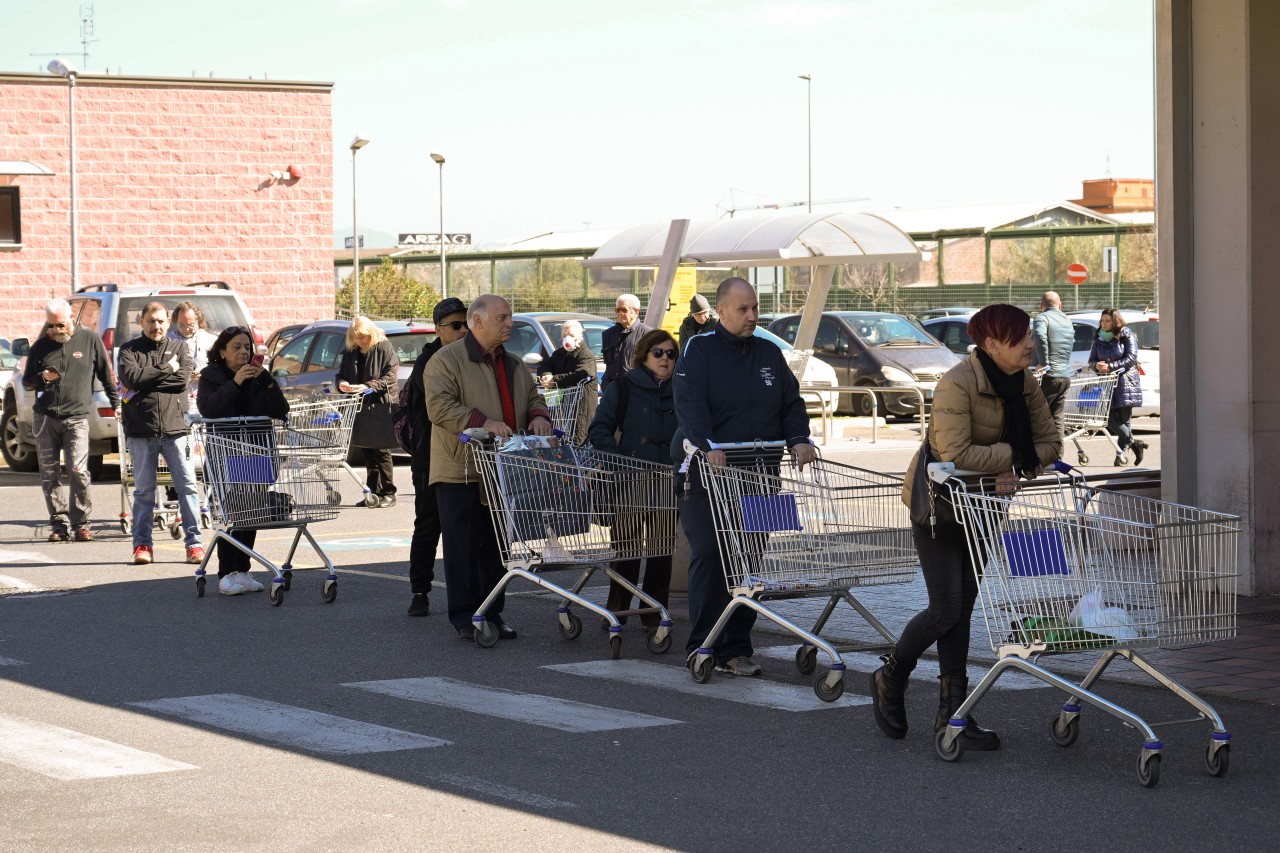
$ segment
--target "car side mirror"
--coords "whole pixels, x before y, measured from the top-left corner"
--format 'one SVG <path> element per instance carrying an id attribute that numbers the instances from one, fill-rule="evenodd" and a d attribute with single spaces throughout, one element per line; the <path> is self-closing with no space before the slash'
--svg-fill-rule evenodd
<path id="1" fill-rule="evenodd" d="M 540 364 L 543 360 L 542 354 L 536 352 L 532 352 L 523 356 L 522 360 L 526 365 L 533 366 Z"/>
<path id="2" fill-rule="evenodd" d="M 30 350 L 30 342 L 28 338 L 17 338 L 12 343 L 11 351 L 13 355 L 20 358 L 26 356 Z"/>

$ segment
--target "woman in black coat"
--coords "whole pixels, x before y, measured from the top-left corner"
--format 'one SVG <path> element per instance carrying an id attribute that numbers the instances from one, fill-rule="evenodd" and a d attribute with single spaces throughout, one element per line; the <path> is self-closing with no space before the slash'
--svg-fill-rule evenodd
<path id="1" fill-rule="evenodd" d="M 561 326 L 561 345 L 542 365 L 539 382 L 542 389 L 573 388 L 583 384 L 582 395 L 578 404 L 574 429 L 571 438 L 575 445 L 587 443 L 588 429 L 597 409 L 599 392 L 596 355 L 587 346 L 582 325 L 578 320 L 567 320 Z"/>
<path id="2" fill-rule="evenodd" d="M 289 406 L 279 386 L 267 371 L 253 361 L 254 342 L 248 329 L 233 326 L 223 330 L 209 350 L 207 366 L 202 370 L 197 390 L 197 408 L 203 418 L 267 417 L 282 420 L 288 416 Z M 263 586 L 249 575 L 250 557 L 230 543 L 219 538 L 217 544 L 219 592 L 224 595 L 235 595 L 263 590 Z M 229 529 L 228 534 L 251 550 L 256 540 L 256 529 Z"/>
<path id="3" fill-rule="evenodd" d="M 597 449 L 652 462 L 665 463 L 671 458 L 670 445 L 677 426 L 671 379 L 679 352 L 675 338 L 664 329 L 647 332 L 636 345 L 632 362 L 634 366 L 608 387 L 589 429 L 591 444 Z M 672 563 L 671 555 L 648 556 L 642 590 L 665 607 L 668 602 Z M 640 513 L 619 513 L 613 525 L 613 537 L 619 541 L 632 542 L 653 531 L 653 516 Z M 616 614 L 630 609 L 633 595 L 620 585 L 611 582 L 606 606 Z M 615 561 L 614 570 L 633 584 L 639 581 L 640 559 Z M 648 612 L 640 614 L 646 628 L 657 627 L 660 614 Z"/>
<path id="4" fill-rule="evenodd" d="M 367 471 L 367 486 L 376 503 L 362 501 L 359 505 L 390 507 L 396 503 L 391 448 L 398 446 L 393 427 L 392 402 L 397 391 L 398 355 L 382 330 L 365 317 L 357 317 L 348 328 L 345 347 L 341 352 L 335 383 L 341 392 L 366 394 L 354 423 L 350 445 L 361 449 Z"/>

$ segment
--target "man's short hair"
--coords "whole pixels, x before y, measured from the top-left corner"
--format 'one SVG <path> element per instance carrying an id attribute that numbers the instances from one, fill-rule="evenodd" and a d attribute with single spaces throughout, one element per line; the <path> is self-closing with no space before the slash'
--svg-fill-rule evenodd
<path id="1" fill-rule="evenodd" d="M 206 328 L 206 321 L 202 311 L 196 303 L 188 301 L 178 303 L 172 310 L 171 315 L 175 320 L 179 315 L 185 311 L 191 311 L 195 317 L 198 327 L 202 329 Z"/>
<path id="2" fill-rule="evenodd" d="M 154 313 L 162 312 L 168 315 L 168 307 L 162 303 L 157 301 L 152 301 L 145 304 L 139 313 L 139 325 L 148 316 Z"/>
<path id="3" fill-rule="evenodd" d="M 580 338 L 584 336 L 584 329 L 580 321 L 572 319 L 565 321 L 561 327 L 561 337 L 567 332 L 575 333 L 575 336 Z"/>
<path id="4" fill-rule="evenodd" d="M 59 298 L 50 299 L 44 306 L 45 313 L 57 316 L 61 316 L 66 315 L 69 319 L 71 312 L 71 306 L 65 299 Z"/>
<path id="5" fill-rule="evenodd" d="M 751 288 L 754 293 L 754 289 L 748 281 L 740 277 L 731 277 L 722 281 L 717 288 L 716 293 L 716 301 L 717 307 L 721 305 L 730 293 L 736 286 L 741 285 Z"/>
<path id="6" fill-rule="evenodd" d="M 500 300 L 504 303 L 509 304 L 505 298 L 495 294 L 480 294 L 472 303 L 467 312 L 467 321 L 469 326 L 476 316 L 481 316 L 485 319 L 488 319 L 490 306 Z"/>
<path id="7" fill-rule="evenodd" d="M 638 311 L 641 307 L 639 298 L 635 295 L 630 293 L 625 293 L 616 298 L 615 307 L 623 306 L 634 309 Z"/>

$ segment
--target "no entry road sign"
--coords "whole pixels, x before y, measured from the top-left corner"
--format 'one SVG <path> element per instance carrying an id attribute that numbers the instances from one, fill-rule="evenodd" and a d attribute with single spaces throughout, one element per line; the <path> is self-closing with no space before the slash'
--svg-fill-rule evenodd
<path id="1" fill-rule="evenodd" d="M 1072 263 L 1067 268 L 1067 276 L 1069 281 L 1074 285 L 1079 285 L 1085 282 L 1088 276 L 1088 269 L 1084 264 L 1078 263 Z"/>

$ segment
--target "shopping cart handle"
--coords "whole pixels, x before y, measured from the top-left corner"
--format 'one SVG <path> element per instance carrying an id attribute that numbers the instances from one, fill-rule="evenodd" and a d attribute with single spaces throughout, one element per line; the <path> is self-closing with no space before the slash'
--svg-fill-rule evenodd
<path id="1" fill-rule="evenodd" d="M 946 462 L 936 462 L 928 464 L 928 477 L 936 483 L 943 483 L 955 476 L 961 476 L 967 473 L 972 474 L 976 474 L 979 472 L 968 472 L 957 470 L 954 463 Z"/>
<path id="2" fill-rule="evenodd" d="M 475 440 L 483 441 L 490 438 L 490 433 L 482 427 L 477 427 L 464 430 L 458 437 L 460 442 L 465 444 Z"/>
<path id="3" fill-rule="evenodd" d="M 1063 474 L 1069 474 L 1076 470 L 1075 468 L 1064 461 L 1058 460 L 1053 463 L 1052 468 L 1057 472 Z"/>

